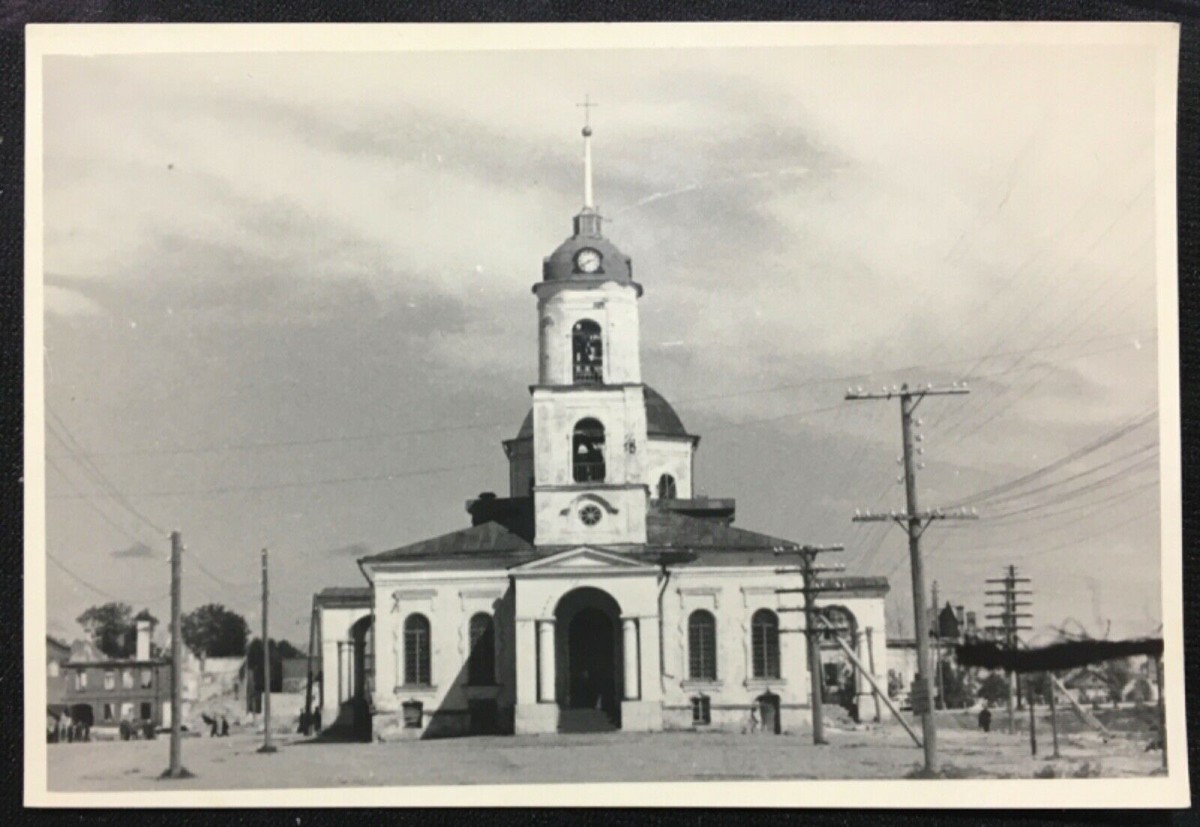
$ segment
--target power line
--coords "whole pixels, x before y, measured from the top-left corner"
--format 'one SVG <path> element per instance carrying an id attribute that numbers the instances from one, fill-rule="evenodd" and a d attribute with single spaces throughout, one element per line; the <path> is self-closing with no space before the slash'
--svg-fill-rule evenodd
<path id="1" fill-rule="evenodd" d="M 60 417 L 47 405 L 46 410 L 55 421 L 63 433 L 59 434 L 52 423 L 47 422 L 50 431 L 73 455 L 76 460 L 85 471 L 90 468 L 95 481 L 108 491 L 131 514 L 160 535 L 165 535 L 167 532 L 130 503 L 115 485 L 86 455 L 83 448 Z M 67 436 L 65 441 L 63 435 Z"/>
<path id="2" fill-rule="evenodd" d="M 1100 449 L 1150 422 L 1158 413 L 1157 406 L 1131 419 L 1082 447 L 1042 467 L 1015 479 L 975 493 L 953 503 L 953 507 L 979 503 L 1000 493 L 1006 492 L 1047 474 Z"/>
<path id="3" fill-rule="evenodd" d="M 267 441 L 173 448 L 149 448 L 99 452 L 73 451 L 70 455 L 75 458 L 113 456 L 163 456 L 260 450 L 394 439 L 403 437 L 478 430 L 487 430 L 511 426 L 511 421 L 501 422 L 477 423 L 333 437 Z M 917 365 L 911 365 L 871 372 L 858 372 L 835 376 L 813 377 L 800 382 L 676 400 L 679 405 L 722 400 L 807 388 L 819 385 L 857 380 L 872 376 L 883 376 L 912 370 L 944 367 L 976 361 L 976 357 L 965 357 Z M 1126 332 L 1109 334 L 1076 341 L 1067 341 L 1031 348 L 1008 351 L 983 357 L 980 362 L 998 356 L 1035 353 L 1150 333 L 1154 327 Z M 964 377 L 971 379 L 999 375 L 1006 371 L 996 373 Z"/>

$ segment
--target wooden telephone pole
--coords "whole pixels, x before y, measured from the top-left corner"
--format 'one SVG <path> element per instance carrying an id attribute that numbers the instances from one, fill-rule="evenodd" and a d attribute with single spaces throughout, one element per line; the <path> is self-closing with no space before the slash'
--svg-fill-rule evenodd
<path id="1" fill-rule="evenodd" d="M 181 764 L 182 722 L 182 660 L 183 654 L 181 624 L 182 557 L 183 549 L 180 531 L 173 531 L 170 536 L 171 542 L 171 659 L 172 686 L 171 691 L 171 731 L 168 769 L 162 774 L 163 778 L 186 778 L 192 776 Z"/>
<path id="2" fill-rule="evenodd" d="M 775 549 L 776 555 L 797 555 L 800 560 L 799 567 L 775 569 L 778 574 L 800 573 L 803 577 L 803 587 L 796 589 L 776 589 L 777 594 L 802 593 L 804 598 L 805 633 L 810 675 L 813 742 L 818 745 L 827 744 L 824 736 L 823 715 L 823 678 L 820 654 L 820 629 L 817 621 L 816 596 L 822 589 L 816 578 L 822 571 L 840 571 L 842 566 L 822 567 L 814 566 L 816 555 L 823 552 L 842 551 L 844 547 L 840 545 L 814 546 L 809 545 Z"/>
<path id="3" fill-rule="evenodd" d="M 1018 578 L 1015 566 L 1009 565 L 1005 577 L 985 580 L 989 583 L 999 583 L 1004 587 L 1000 590 L 985 590 L 986 595 L 1001 596 L 1001 602 L 986 603 L 988 607 L 1001 609 L 999 614 L 986 615 L 987 619 L 999 620 L 1001 625 L 988 627 L 990 631 L 1000 633 L 1005 648 L 1014 652 L 1019 644 L 1018 632 L 1031 630 L 1029 626 L 1020 625 L 1020 620 L 1032 617 L 1030 613 L 1018 612 L 1018 608 L 1032 606 L 1030 601 L 1019 601 L 1017 596 L 1025 596 L 1033 594 L 1028 590 L 1018 590 L 1017 584 L 1030 582 L 1029 578 Z M 1013 671 L 1008 671 L 1009 688 L 1007 702 L 1008 728 L 1011 735 L 1015 730 L 1014 700 L 1015 692 L 1014 685 L 1020 680 Z"/>
<path id="4" fill-rule="evenodd" d="M 271 725 L 270 702 L 271 673 L 269 649 L 269 632 L 268 617 L 269 597 L 268 574 L 268 551 L 264 547 L 262 554 L 262 639 L 264 684 L 262 688 L 263 700 L 264 743 L 257 752 L 262 753 L 275 753 L 276 749 L 271 741 Z"/>
<path id="5" fill-rule="evenodd" d="M 936 731 L 932 701 L 934 694 L 931 671 L 929 635 L 929 617 L 926 605 L 926 590 L 924 569 L 919 540 L 932 521 L 942 519 L 976 519 L 977 515 L 964 509 L 948 512 L 937 509 L 926 511 L 918 510 L 916 472 L 918 465 L 913 454 L 920 452 L 915 448 L 913 430 L 914 424 L 913 413 L 926 396 L 959 395 L 970 393 L 967 386 L 956 384 L 949 388 L 935 388 L 931 385 L 913 388 L 906 384 L 877 392 L 865 392 L 860 388 L 847 390 L 846 401 L 900 399 L 903 451 L 904 476 L 907 509 L 902 513 L 855 513 L 855 522 L 894 521 L 903 527 L 908 534 L 918 660 L 918 670 L 913 689 L 913 711 L 921 713 L 926 774 L 937 772 Z"/>

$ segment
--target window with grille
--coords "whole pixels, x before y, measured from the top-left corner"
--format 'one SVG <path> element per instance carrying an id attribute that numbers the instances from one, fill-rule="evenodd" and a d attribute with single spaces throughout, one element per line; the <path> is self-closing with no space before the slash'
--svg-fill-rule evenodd
<path id="1" fill-rule="evenodd" d="M 779 630 L 777 615 L 768 609 L 761 609 L 753 615 L 751 624 L 752 636 L 752 673 L 755 678 L 772 678 L 776 679 L 780 677 Z"/>
<path id="2" fill-rule="evenodd" d="M 692 718 L 693 724 L 703 725 L 711 723 L 711 710 L 709 697 L 701 695 L 691 698 L 692 714 Z"/>
<path id="3" fill-rule="evenodd" d="M 478 613 L 471 618 L 469 628 L 470 649 L 468 664 L 468 682 L 472 685 L 493 685 L 495 681 L 495 639 L 493 618 L 489 615 L 484 613 Z"/>
<path id="4" fill-rule="evenodd" d="M 406 619 L 404 627 L 404 667 L 405 685 L 431 685 L 430 623 L 423 615 L 413 614 Z"/>
<path id="5" fill-rule="evenodd" d="M 717 675 L 716 652 L 716 629 L 715 619 L 712 614 L 704 610 L 697 610 L 691 614 L 688 624 L 689 664 L 689 678 L 693 680 L 716 680 Z"/>
<path id="6" fill-rule="evenodd" d="M 603 380 L 603 357 L 602 334 L 599 324 L 589 319 L 582 319 L 574 325 L 572 336 L 573 346 L 574 384 L 600 384 Z"/>

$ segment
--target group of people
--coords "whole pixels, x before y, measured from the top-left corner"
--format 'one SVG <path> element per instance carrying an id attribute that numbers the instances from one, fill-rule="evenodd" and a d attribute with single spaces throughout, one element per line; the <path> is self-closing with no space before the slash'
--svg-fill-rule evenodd
<path id="1" fill-rule="evenodd" d="M 90 741 L 90 725 L 83 721 L 72 719 L 69 713 L 64 712 L 56 718 L 53 714 L 48 715 L 48 726 L 47 730 L 48 742 L 53 743 L 59 742 L 66 743 Z"/>

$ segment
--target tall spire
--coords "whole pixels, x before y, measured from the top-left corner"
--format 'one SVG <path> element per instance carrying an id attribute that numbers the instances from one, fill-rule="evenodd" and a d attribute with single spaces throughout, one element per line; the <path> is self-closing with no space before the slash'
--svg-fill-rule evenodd
<path id="1" fill-rule="evenodd" d="M 585 93 L 585 102 L 576 105 L 585 109 L 585 123 L 582 130 L 582 134 L 584 141 L 584 210 L 594 210 L 595 206 L 593 197 L 592 174 L 591 147 L 590 139 L 592 132 L 590 125 L 590 108 L 598 105 L 590 102 L 590 96 Z"/>

